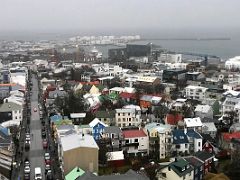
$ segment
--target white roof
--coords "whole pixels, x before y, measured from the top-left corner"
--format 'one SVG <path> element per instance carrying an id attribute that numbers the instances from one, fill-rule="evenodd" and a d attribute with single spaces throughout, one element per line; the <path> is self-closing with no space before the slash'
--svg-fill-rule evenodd
<path id="1" fill-rule="evenodd" d="M 121 87 L 115 87 L 108 90 L 113 91 L 121 92 L 125 89 Z"/>
<path id="2" fill-rule="evenodd" d="M 123 151 L 116 151 L 112 152 L 108 152 L 106 153 L 107 155 L 108 160 L 107 158 L 108 161 L 120 160 L 124 160 L 124 156 Z"/>
<path id="3" fill-rule="evenodd" d="M 212 122 L 205 122 L 207 123 L 203 123 L 203 131 L 215 131 L 216 133 L 217 129 L 214 123 Z"/>
<path id="4" fill-rule="evenodd" d="M 131 109 L 123 108 L 121 109 L 115 109 L 116 113 L 131 113 L 135 112 L 135 109 Z"/>
<path id="5" fill-rule="evenodd" d="M 175 101 L 177 102 L 186 102 L 188 100 L 186 99 L 180 98 Z"/>
<path id="6" fill-rule="evenodd" d="M 89 125 L 91 127 L 93 127 L 99 123 L 106 127 L 109 126 L 99 120 L 100 119 L 96 118 L 90 122 Z"/>
<path id="7" fill-rule="evenodd" d="M 211 106 L 207 105 L 197 105 L 195 109 L 195 112 L 200 112 L 205 113 L 209 112 L 210 109 L 211 111 Z"/>
<path id="8" fill-rule="evenodd" d="M 134 109 L 138 111 L 142 111 L 141 110 L 140 106 L 134 105 L 126 105 L 122 108 L 127 109 Z"/>
<path id="9" fill-rule="evenodd" d="M 98 80 L 101 80 L 99 81 L 104 80 L 110 79 L 110 80 L 114 78 L 113 76 L 109 76 L 105 77 L 98 78 Z"/>
<path id="10" fill-rule="evenodd" d="M 70 116 L 72 118 L 85 118 L 86 117 L 86 113 L 71 113 Z"/>
<path id="11" fill-rule="evenodd" d="M 71 150 L 77 148 L 83 147 L 94 148 L 99 149 L 97 144 L 92 136 L 87 134 L 84 134 L 84 136 L 81 135 L 83 134 L 73 133 L 60 138 L 60 143 L 61 141 L 63 151 L 66 151 Z"/>
<path id="12" fill-rule="evenodd" d="M 124 88 L 124 92 L 131 93 L 135 93 L 136 90 L 134 89 L 136 88 L 126 87 Z"/>
<path id="13" fill-rule="evenodd" d="M 198 117 L 194 118 L 184 118 L 184 122 L 187 127 L 202 127 L 203 124 L 202 123 L 200 118 Z"/>
<path id="14" fill-rule="evenodd" d="M 5 127 L 9 127 L 17 125 L 18 127 L 20 125 L 20 121 L 12 120 L 8 120 L 10 121 L 6 121 L 2 123 L 1 122 L 1 126 Z"/>
<path id="15" fill-rule="evenodd" d="M 231 95 L 236 97 L 240 95 L 240 92 L 238 91 L 230 90 L 223 93 L 223 95 L 226 95 L 231 94 Z"/>
<path id="16" fill-rule="evenodd" d="M 199 89 L 206 90 L 209 89 L 201 86 L 197 86 L 189 85 L 185 88 L 188 89 Z"/>
<path id="17" fill-rule="evenodd" d="M 151 83 L 155 81 L 157 78 L 157 77 L 143 76 L 139 76 L 137 80 L 137 81 L 144 82 L 151 82 Z"/>

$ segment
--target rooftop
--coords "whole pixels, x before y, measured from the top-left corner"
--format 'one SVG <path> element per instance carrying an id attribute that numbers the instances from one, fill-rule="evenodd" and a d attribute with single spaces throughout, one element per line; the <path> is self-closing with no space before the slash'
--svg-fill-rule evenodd
<path id="1" fill-rule="evenodd" d="M 141 129 L 140 130 L 136 129 L 138 130 L 126 130 L 122 131 L 124 137 L 127 138 L 131 138 L 142 137 L 146 137 L 147 136 L 145 132 Z"/>
<path id="2" fill-rule="evenodd" d="M 85 147 L 90 148 L 94 148 L 99 149 L 97 144 L 94 139 L 91 135 L 85 134 L 84 135 L 79 133 L 74 133 L 70 134 L 60 138 L 60 139 L 62 146 L 63 151 L 66 151 L 78 148 Z"/>

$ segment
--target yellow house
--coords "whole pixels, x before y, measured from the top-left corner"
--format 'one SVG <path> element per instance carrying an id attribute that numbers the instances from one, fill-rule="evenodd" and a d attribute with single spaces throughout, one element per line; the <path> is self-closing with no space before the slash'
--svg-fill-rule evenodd
<path id="1" fill-rule="evenodd" d="M 68 174 L 69 172 L 77 166 L 85 171 L 89 171 L 95 173 L 99 172 L 98 171 L 98 156 L 99 148 L 97 144 L 91 135 L 86 134 L 82 134 L 79 132 L 75 133 L 73 132 L 70 134 L 66 135 L 62 137 L 60 137 L 59 150 L 59 157 L 61 160 L 62 169 L 64 173 L 64 175 Z"/>
<path id="2" fill-rule="evenodd" d="M 90 90 L 89 93 L 92 94 L 99 94 L 100 92 L 99 88 L 98 88 L 94 85 L 93 85 Z"/>

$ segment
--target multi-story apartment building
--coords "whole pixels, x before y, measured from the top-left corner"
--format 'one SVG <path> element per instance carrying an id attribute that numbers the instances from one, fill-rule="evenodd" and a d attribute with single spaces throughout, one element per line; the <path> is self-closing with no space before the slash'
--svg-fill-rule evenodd
<path id="1" fill-rule="evenodd" d="M 131 154 L 136 156 L 137 155 L 141 155 L 141 156 L 149 154 L 149 140 L 148 136 L 144 131 L 143 129 L 136 129 L 132 130 L 133 129 L 129 130 L 125 130 L 121 133 L 123 133 L 123 135 L 125 143 L 125 147 L 123 148 L 125 152 L 129 155 Z"/>
<path id="2" fill-rule="evenodd" d="M 116 109 L 115 120 L 116 120 L 116 124 L 117 126 L 123 128 L 121 127 L 132 126 L 138 126 L 141 122 L 141 118 L 140 120 L 141 113 L 140 113 L 134 109 Z"/>
<path id="3" fill-rule="evenodd" d="M 147 131 L 149 138 L 149 153 L 153 158 L 157 153 L 159 157 L 159 159 L 163 159 L 167 157 L 166 156 L 170 155 L 170 152 L 172 145 L 171 126 L 158 123 L 150 123 L 145 126 L 145 130 Z"/>
<path id="4" fill-rule="evenodd" d="M 186 98 L 191 99 L 197 100 L 201 101 L 205 99 L 206 94 L 206 90 L 209 89 L 204 87 L 198 86 L 194 86 L 190 85 L 185 88 L 185 92 Z"/>

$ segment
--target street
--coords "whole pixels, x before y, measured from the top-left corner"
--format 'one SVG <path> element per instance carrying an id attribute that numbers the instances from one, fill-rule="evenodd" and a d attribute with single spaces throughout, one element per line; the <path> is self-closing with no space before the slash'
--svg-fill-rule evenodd
<path id="1" fill-rule="evenodd" d="M 31 140 L 31 144 L 29 153 L 29 157 L 31 168 L 31 174 L 30 179 L 34 179 L 34 171 L 35 167 L 41 167 L 43 179 L 45 179 L 45 173 L 44 175 L 45 170 L 44 155 L 44 151 L 42 145 L 41 126 L 39 111 L 38 104 L 38 95 L 39 91 L 38 86 L 38 82 L 35 76 L 32 77 L 32 82 L 33 86 L 32 87 L 31 106 L 31 117 L 30 126 Z M 35 107 L 37 110 L 38 111 L 34 112 L 33 108 L 34 110 Z"/>

